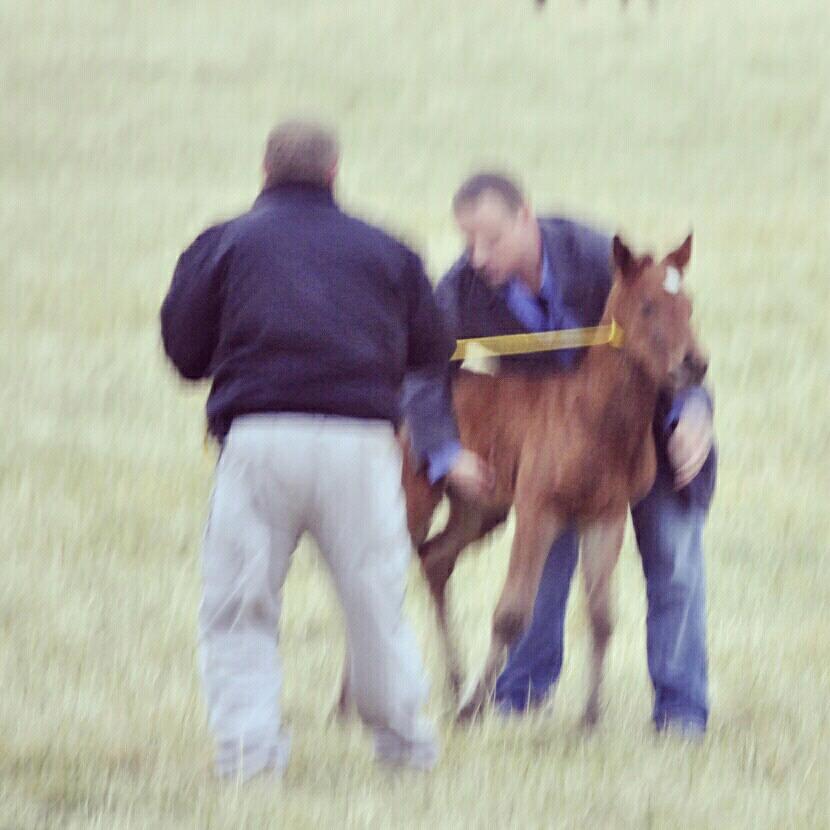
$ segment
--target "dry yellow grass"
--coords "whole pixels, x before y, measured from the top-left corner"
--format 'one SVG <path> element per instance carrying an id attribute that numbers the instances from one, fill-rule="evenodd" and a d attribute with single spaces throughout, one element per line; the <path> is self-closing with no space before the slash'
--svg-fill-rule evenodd
<path id="1" fill-rule="evenodd" d="M 0 827 L 144 828 L 149 827 L 830 827 L 830 662 L 828 368 L 829 12 L 821 0 L 664 1 L 653 15 L 642 1 L 622 15 L 616 2 L 554 0 L 539 14 L 530 1 L 387 2 L 316 0 L 241 3 L 3 2 L 0 264 L 0 551 Z M 508 167 L 524 178 L 537 205 L 588 216 L 662 251 L 694 225 L 697 245 L 690 274 L 701 332 L 711 350 L 722 458 L 720 485 L 707 536 L 713 712 L 708 739 L 696 747 L 652 736 L 644 647 L 644 592 L 635 551 L 627 546 L 617 576 L 619 625 L 609 658 L 606 720 L 589 739 L 575 728 L 583 693 L 586 637 L 580 602 L 573 603 L 565 671 L 552 712 L 517 723 L 489 719 L 467 733 L 449 727 L 435 632 L 423 587 L 414 570 L 409 603 L 435 680 L 431 709 L 444 722 L 444 759 L 432 775 L 388 775 L 371 765 L 369 741 L 360 728 L 325 725 L 343 650 L 338 609 L 309 546 L 302 547 L 288 581 L 282 640 L 287 678 L 284 701 L 296 745 L 285 781 L 238 788 L 214 783 L 195 661 L 199 542 L 212 465 L 201 449 L 203 388 L 184 392 L 161 359 L 156 316 L 177 252 L 209 221 L 244 208 L 256 193 L 263 136 L 276 118 L 295 112 L 321 114 L 339 127 L 344 145 L 342 202 L 401 233 L 423 250 L 436 277 L 458 251 L 447 205 L 458 179 L 482 163 Z M 477 667 L 506 557 L 505 535 L 462 564 L 455 580 L 455 615 L 471 668 Z"/>

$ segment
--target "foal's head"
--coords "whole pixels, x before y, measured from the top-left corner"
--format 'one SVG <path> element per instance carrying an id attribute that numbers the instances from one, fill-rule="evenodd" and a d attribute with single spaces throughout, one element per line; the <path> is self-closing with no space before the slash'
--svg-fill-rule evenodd
<path id="1" fill-rule="evenodd" d="M 683 290 L 683 272 L 690 259 L 692 240 L 691 234 L 680 246 L 657 263 L 651 255 L 636 257 L 618 236 L 613 241 L 614 283 L 607 308 L 624 331 L 623 349 L 659 386 L 677 389 L 700 382 L 705 375 L 708 361 L 698 345 L 691 324 L 692 303 Z"/>

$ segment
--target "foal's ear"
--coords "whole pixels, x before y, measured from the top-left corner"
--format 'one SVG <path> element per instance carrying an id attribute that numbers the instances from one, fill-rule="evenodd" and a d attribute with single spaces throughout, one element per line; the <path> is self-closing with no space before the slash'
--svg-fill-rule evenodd
<path id="1" fill-rule="evenodd" d="M 638 266 L 638 262 L 630 250 L 617 234 L 613 239 L 612 251 L 613 261 L 616 270 L 620 272 L 624 280 L 631 282 L 639 275 L 640 270 Z"/>
<path id="2" fill-rule="evenodd" d="M 692 247 L 692 234 L 690 233 L 682 244 L 674 251 L 666 257 L 666 262 L 680 271 L 684 270 L 690 259 Z"/>

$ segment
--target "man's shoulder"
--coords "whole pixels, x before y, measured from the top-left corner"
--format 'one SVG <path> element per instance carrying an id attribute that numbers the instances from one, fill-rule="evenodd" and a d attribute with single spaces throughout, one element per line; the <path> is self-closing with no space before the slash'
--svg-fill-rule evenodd
<path id="1" fill-rule="evenodd" d="M 540 217 L 539 222 L 547 254 L 560 289 L 563 301 L 577 317 L 581 325 L 595 325 L 601 318 L 612 282 L 611 239 L 607 234 L 590 225 L 564 217 Z"/>
<path id="2" fill-rule="evenodd" d="M 213 239 L 217 243 L 228 243 L 243 238 L 248 234 L 255 233 L 263 226 L 273 222 L 265 205 L 255 203 L 248 209 L 219 221 L 212 225 L 203 232 L 203 236 Z"/>
<path id="3" fill-rule="evenodd" d="M 366 243 L 398 254 L 404 257 L 418 256 L 413 248 L 402 239 L 388 230 L 365 219 L 350 213 L 340 210 L 340 216 L 344 223 L 355 237 L 364 239 Z"/>
<path id="4" fill-rule="evenodd" d="M 539 216 L 538 221 L 546 246 L 569 249 L 586 250 L 595 250 L 599 248 L 606 248 L 610 252 L 612 238 L 610 234 L 594 225 L 567 217 L 557 215 Z"/>
<path id="5" fill-rule="evenodd" d="M 563 217 L 555 216 L 538 219 L 543 238 L 545 249 L 559 278 L 565 282 L 592 283 L 598 280 L 601 284 L 610 283 L 611 275 L 611 237 L 606 233 L 589 224 Z"/>
<path id="6" fill-rule="evenodd" d="M 355 251 L 359 251 L 370 260 L 380 263 L 391 271 L 406 274 L 413 273 L 423 269 L 422 259 L 416 249 L 399 236 L 383 227 L 338 207 L 336 222 L 339 228 L 336 232 L 337 238 L 345 240 Z"/>

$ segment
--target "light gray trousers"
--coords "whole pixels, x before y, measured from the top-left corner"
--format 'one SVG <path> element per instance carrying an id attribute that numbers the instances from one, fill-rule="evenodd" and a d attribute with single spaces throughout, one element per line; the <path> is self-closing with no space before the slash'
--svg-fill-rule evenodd
<path id="1" fill-rule="evenodd" d="M 309 415 L 254 415 L 235 418 L 219 460 L 203 550 L 203 598 L 199 616 L 201 664 L 210 725 L 217 744 L 216 774 L 246 778 L 263 770 L 283 771 L 288 755 L 288 738 L 280 728 L 279 700 L 281 673 L 277 645 L 282 586 L 301 533 L 312 533 L 329 567 L 345 615 L 350 661 L 350 690 L 363 721 L 374 730 L 376 755 L 381 761 L 427 768 L 436 762 L 437 750 L 432 725 L 419 713 L 428 689 L 417 644 L 403 616 L 404 591 L 411 552 L 401 485 L 401 455 L 391 426 L 386 423 Z"/>

